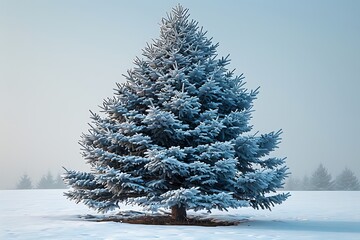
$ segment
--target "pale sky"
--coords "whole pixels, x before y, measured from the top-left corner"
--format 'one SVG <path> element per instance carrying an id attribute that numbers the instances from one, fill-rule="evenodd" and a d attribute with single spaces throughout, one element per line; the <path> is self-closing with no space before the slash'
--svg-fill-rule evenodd
<path id="1" fill-rule="evenodd" d="M 87 132 L 90 110 L 98 112 L 103 99 L 112 96 L 117 82 L 124 82 L 123 74 L 133 66 L 133 59 L 137 56 L 141 57 L 141 49 L 145 47 L 146 43 L 159 36 L 159 22 L 178 3 L 189 9 L 190 16 L 198 22 L 219 45 L 219 56 L 230 54 L 232 61 L 230 67 L 235 68 L 237 75 L 244 72 L 249 90 L 260 86 L 260 93 L 255 103 L 252 124 L 261 133 L 283 129 L 283 140 L 274 156 L 287 157 L 287 164 L 295 176 L 309 175 L 322 162 L 335 177 L 343 168 L 349 167 L 360 177 L 360 93 L 360 1 L 296 0 L 200 1 L 169 0 L 145 1 L 134 0 L 130 1 L 36 1 L 0 0 L 0 189 L 13 188 L 22 174 L 27 173 L 36 183 L 48 170 L 55 174 L 63 172 L 61 166 L 76 170 L 88 170 L 87 166 L 81 156 L 78 141 L 82 132 Z"/>

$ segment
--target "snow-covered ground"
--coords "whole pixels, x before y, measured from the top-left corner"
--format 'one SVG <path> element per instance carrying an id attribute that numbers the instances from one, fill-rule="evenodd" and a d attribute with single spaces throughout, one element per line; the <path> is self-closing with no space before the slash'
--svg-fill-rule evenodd
<path id="1" fill-rule="evenodd" d="M 222 219 L 238 219 L 247 221 L 237 226 L 217 227 L 167 226 L 134 225 L 130 224 L 110 222 L 93 222 L 80 217 L 88 214 L 96 215 L 97 213 L 80 204 L 68 201 L 63 195 L 63 190 L 1 190 L 0 195 L 0 240 L 15 239 L 115 239 L 125 240 L 130 239 L 203 239 L 207 240 L 234 239 L 284 239 L 288 240 L 301 239 L 334 239 L 339 240 L 360 239 L 360 192 L 292 192 L 292 196 L 284 204 L 277 206 L 271 211 L 259 211 L 248 208 L 244 208 L 227 212 L 213 211 L 212 216 Z M 196 213 L 190 212 L 190 214 L 205 214 L 203 213 Z"/>

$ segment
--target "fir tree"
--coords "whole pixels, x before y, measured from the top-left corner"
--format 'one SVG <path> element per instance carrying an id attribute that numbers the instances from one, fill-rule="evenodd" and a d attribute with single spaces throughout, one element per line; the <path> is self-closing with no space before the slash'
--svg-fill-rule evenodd
<path id="1" fill-rule="evenodd" d="M 55 188 L 55 182 L 53 176 L 50 171 L 45 175 L 43 176 L 42 177 L 39 182 L 37 186 L 37 188 L 42 189 L 51 189 Z"/>
<path id="2" fill-rule="evenodd" d="M 325 191 L 332 190 L 333 186 L 333 184 L 331 174 L 329 174 L 326 168 L 321 164 L 319 166 L 314 172 L 311 177 L 310 182 L 310 190 L 321 191 Z"/>
<path id="3" fill-rule="evenodd" d="M 30 189 L 34 188 L 32 186 L 32 182 L 29 176 L 26 173 L 22 175 L 16 187 L 18 189 Z"/>
<path id="4" fill-rule="evenodd" d="M 350 169 L 346 168 L 341 172 L 341 174 L 336 177 L 335 182 L 335 190 L 350 191 L 355 191 L 360 190 L 360 186 L 359 181 L 355 175 Z"/>
<path id="5" fill-rule="evenodd" d="M 183 222 L 186 217 L 186 210 L 216 209 L 225 210 L 229 208 L 248 207 L 268 209 L 284 201 L 290 194 L 276 194 L 276 189 L 281 188 L 288 173 L 283 158 L 267 157 L 279 144 L 281 131 L 258 135 L 250 134 L 252 128 L 249 124 L 254 100 L 259 90 L 249 91 L 244 88 L 243 75 L 235 76 L 233 71 L 228 71 L 227 66 L 231 60 L 227 57 L 218 58 L 216 50 L 219 44 L 213 44 L 195 20 L 189 20 L 188 10 L 178 6 L 161 22 L 160 37 L 143 49 L 143 59 L 137 58 L 133 69 L 128 71 L 126 84 L 119 84 L 114 97 L 104 100 L 102 108 L 103 115 L 91 113 L 92 124 L 89 133 L 83 135 L 80 142 L 84 158 L 91 167 L 91 172 L 67 171 L 64 176 L 65 182 L 73 188 L 64 195 L 71 199 L 103 212 L 116 208 L 120 202 L 139 205 L 149 209 L 155 210 L 161 207 L 171 209 L 173 218 Z"/>

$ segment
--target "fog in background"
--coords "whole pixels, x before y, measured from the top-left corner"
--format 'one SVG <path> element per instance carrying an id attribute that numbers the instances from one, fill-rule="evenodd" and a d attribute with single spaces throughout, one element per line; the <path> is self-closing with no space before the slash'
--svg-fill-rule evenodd
<path id="1" fill-rule="evenodd" d="M 61 165 L 69 169 L 89 170 L 81 156 L 78 141 L 82 132 L 88 132 L 89 110 L 98 112 L 104 98 L 112 97 L 116 82 L 124 82 L 123 74 L 133 66 L 132 61 L 151 40 L 159 36 L 159 25 L 162 17 L 180 2 L 208 33 L 214 42 L 219 42 L 219 56 L 225 56 L 230 53 L 231 63 L 230 68 L 236 68 L 236 74 L 245 73 L 247 88 L 254 89 L 260 85 L 260 94 L 255 102 L 252 122 L 254 129 L 262 133 L 283 129 L 282 142 L 274 155 L 287 158 L 287 164 L 294 175 L 299 176 L 310 174 L 322 162 L 334 176 L 347 167 L 360 176 L 359 138 L 360 134 L 360 1 L 315 1 L 311 0 L 299 1 L 194 1 L 170 0 L 154 1 L 32 1 L 0 0 L 0 189 L 13 188 L 23 173 L 27 173 L 35 183 L 50 170 L 54 175 L 63 171 Z"/>

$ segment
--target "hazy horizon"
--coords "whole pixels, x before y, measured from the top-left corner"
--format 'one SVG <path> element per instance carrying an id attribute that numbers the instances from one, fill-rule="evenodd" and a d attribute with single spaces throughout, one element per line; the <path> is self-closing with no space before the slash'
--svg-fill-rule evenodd
<path id="1" fill-rule="evenodd" d="M 287 158 L 287 164 L 294 176 L 310 175 L 321 162 L 334 177 L 346 167 L 350 168 L 359 178 L 360 174 L 360 161 L 358 151 L 360 128 L 360 93 L 360 8 L 360 1 L 215 1 L 207 2 L 184 0 L 139 1 L 124 2 L 116 1 L 6 1 L 0 1 L 0 106 L 2 112 L 0 120 L 0 189 L 13 188 L 24 172 L 35 180 L 50 171 L 54 174 L 63 172 L 62 166 L 76 170 L 85 170 L 89 168 L 81 157 L 78 142 L 82 132 L 87 132 L 90 119 L 89 111 L 98 112 L 103 99 L 112 96 L 117 82 L 122 83 L 126 80 L 122 75 L 133 66 L 132 62 L 136 56 L 141 57 L 142 49 L 155 38 L 159 37 L 159 22 L 178 3 L 189 9 L 190 16 L 208 31 L 207 36 L 220 44 L 218 51 L 220 57 L 230 54 L 231 61 L 230 68 L 236 68 L 236 74 L 244 73 L 247 89 L 254 89 L 260 86 L 260 93 L 254 103 L 252 125 L 260 134 L 283 129 L 282 142 L 273 155 Z"/>

